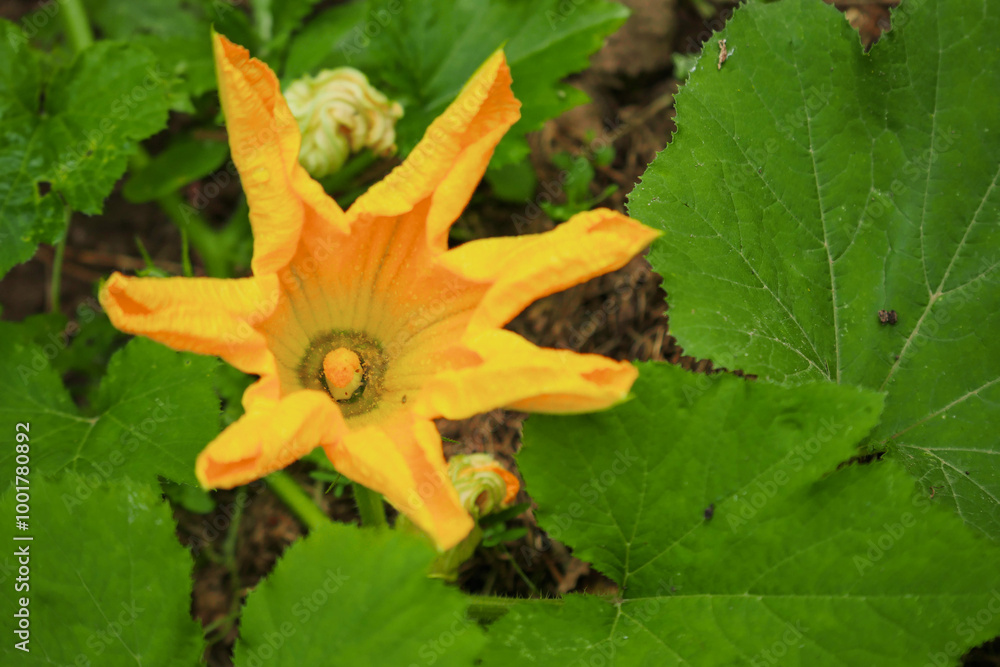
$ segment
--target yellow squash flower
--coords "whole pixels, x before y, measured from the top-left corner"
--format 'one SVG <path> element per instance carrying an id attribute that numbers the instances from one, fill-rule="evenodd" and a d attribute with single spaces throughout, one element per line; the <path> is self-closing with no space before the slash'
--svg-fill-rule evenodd
<path id="1" fill-rule="evenodd" d="M 610 209 L 587 212 L 544 234 L 476 240 L 449 251 L 448 231 L 469 200 L 503 134 L 520 117 L 504 55 L 499 51 L 484 63 L 404 162 L 344 212 L 299 163 L 300 132 L 271 70 L 241 47 L 216 34 L 213 49 L 232 154 L 248 200 L 254 240 L 252 278 L 131 278 L 115 272 L 103 287 L 99 299 L 116 327 L 179 349 L 218 356 L 244 372 L 260 377 L 243 395 L 245 414 L 211 442 L 196 460 L 196 475 L 205 488 L 232 488 L 282 468 L 320 446 L 340 473 L 378 492 L 447 550 L 463 539 L 474 525 L 449 478 L 434 418 L 462 419 L 497 407 L 557 414 L 603 409 L 625 398 L 637 374 L 632 365 L 598 356 L 538 347 L 502 327 L 533 301 L 622 266 L 649 244 L 658 233 Z"/>

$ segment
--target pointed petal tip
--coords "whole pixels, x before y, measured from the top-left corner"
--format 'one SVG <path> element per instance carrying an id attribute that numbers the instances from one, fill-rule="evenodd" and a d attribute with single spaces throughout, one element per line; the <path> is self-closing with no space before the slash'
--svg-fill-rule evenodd
<path id="1" fill-rule="evenodd" d="M 252 409 L 220 433 L 196 458 L 195 473 L 204 488 L 231 488 L 261 478 L 274 471 L 282 469 L 310 452 L 347 432 L 347 428 L 339 409 L 324 391 L 302 390 L 290 394 L 275 402 L 257 401 Z"/>
<path id="2" fill-rule="evenodd" d="M 366 427 L 348 434 L 338 442 L 324 448 L 335 468 L 350 479 L 384 495 L 386 500 L 429 536 L 439 550 L 447 550 L 462 541 L 474 527 L 474 522 L 464 508 L 448 475 L 436 426 L 432 422 L 409 413 L 386 425 Z"/>

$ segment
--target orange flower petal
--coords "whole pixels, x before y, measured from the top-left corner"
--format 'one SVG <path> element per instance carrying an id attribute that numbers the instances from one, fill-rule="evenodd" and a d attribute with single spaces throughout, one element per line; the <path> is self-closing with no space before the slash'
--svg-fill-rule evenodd
<path id="1" fill-rule="evenodd" d="M 520 482 L 516 476 L 498 463 L 487 467 L 474 468 L 477 471 L 484 471 L 493 473 L 499 476 L 503 479 L 505 486 L 505 496 L 502 501 L 502 505 L 508 505 L 515 499 L 520 489 Z"/>
<path id="2" fill-rule="evenodd" d="M 268 317 L 274 309 L 278 298 L 278 279 L 274 276 L 234 279 L 194 278 L 140 278 L 128 277 L 115 272 L 102 287 L 99 296 L 102 305 L 115 327 L 128 333 L 143 335 L 176 349 L 219 356 L 245 373 L 262 374 L 275 373 L 275 360 L 265 343 L 265 338 L 252 326 Z"/>
<path id="3" fill-rule="evenodd" d="M 228 427 L 199 454 L 196 463 L 196 476 L 205 488 L 231 488 L 252 481 L 289 465 L 322 444 L 333 441 L 346 432 L 347 428 L 337 406 L 325 392 L 304 390 L 289 394 L 279 402 L 257 402 L 253 409 Z"/>
<path id="4" fill-rule="evenodd" d="M 533 301 L 624 266 L 661 233 L 616 212 L 605 208 L 576 215 L 550 232 L 518 237 L 503 237 L 478 240 L 464 244 L 442 256 L 440 262 L 453 271 L 472 280 L 495 281 L 479 305 L 470 325 L 472 332 L 505 325 Z"/>
<path id="5" fill-rule="evenodd" d="M 351 222 L 363 218 L 394 218 L 413 210 L 420 202 L 431 200 L 426 215 L 426 238 L 429 246 L 440 251 L 446 250 L 448 229 L 461 213 L 484 174 L 495 147 L 509 128 L 520 116 L 520 106 L 510 89 L 510 74 L 502 51 L 497 51 L 480 67 L 446 111 L 431 124 L 421 141 L 402 164 L 358 199 L 347 213 Z"/>
<path id="6" fill-rule="evenodd" d="M 540 348 L 508 330 L 489 330 L 463 343 L 480 356 L 482 362 L 469 367 L 442 371 L 426 384 L 415 407 L 430 417 L 443 416 L 450 419 L 460 419 L 501 407 L 532 412 L 571 413 L 604 409 L 625 399 L 638 373 L 634 366 L 598 355 L 577 353 L 572 351 Z"/>
<path id="7" fill-rule="evenodd" d="M 337 470 L 349 478 L 384 495 L 390 503 L 431 536 L 440 550 L 447 550 L 460 542 L 473 528 L 473 520 L 463 507 L 449 477 L 443 456 L 440 436 L 434 423 L 407 414 L 386 425 L 365 427 L 347 434 L 338 444 L 326 447 L 327 454 Z"/>
<path id="8" fill-rule="evenodd" d="M 280 90 L 278 79 L 266 64 L 250 56 L 246 49 L 229 41 L 222 35 L 214 34 L 213 42 L 220 97 L 225 116 L 232 156 L 240 174 L 249 205 L 254 239 L 253 272 L 257 275 L 276 272 L 287 264 L 295 253 L 303 227 L 309 219 L 319 218 L 326 225 L 347 232 L 347 227 L 342 210 L 298 162 L 301 140 L 300 130 Z"/>

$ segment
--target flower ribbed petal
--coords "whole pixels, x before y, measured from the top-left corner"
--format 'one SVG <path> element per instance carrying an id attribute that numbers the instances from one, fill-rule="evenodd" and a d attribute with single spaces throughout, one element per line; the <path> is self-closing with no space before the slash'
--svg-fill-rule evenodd
<path id="1" fill-rule="evenodd" d="M 244 372 L 254 374 L 272 374 L 276 371 L 274 358 L 265 345 L 265 338 L 252 326 L 270 315 L 277 302 L 278 280 L 273 276 L 227 280 L 210 278 L 133 278 L 115 272 L 104 285 L 99 295 L 101 303 L 114 326 L 125 332 L 143 335 L 176 349 L 219 356 Z"/>
<path id="2" fill-rule="evenodd" d="M 253 272 L 257 275 L 276 272 L 288 264 L 297 247 L 302 229 L 308 218 L 319 218 L 325 223 L 346 232 L 347 228 L 343 212 L 298 162 L 301 143 L 300 130 L 280 90 L 278 79 L 265 63 L 249 57 L 247 50 L 216 33 L 213 38 L 220 97 L 225 115 L 233 159 L 238 169 L 249 205 L 254 238 Z"/>
<path id="3" fill-rule="evenodd" d="M 446 550 L 461 541 L 473 527 L 473 521 L 462 505 L 448 475 L 438 431 L 433 422 L 404 413 L 387 424 L 367 427 L 348 433 L 337 445 L 325 447 L 328 456 L 338 471 L 353 480 L 384 495 L 387 500 L 431 536 L 439 549 Z"/>
<path id="4" fill-rule="evenodd" d="M 573 413 L 604 409 L 624 400 L 638 373 L 634 366 L 626 362 L 618 362 L 599 355 L 581 354 L 570 351 L 539 348 L 511 331 L 491 330 L 470 339 L 463 344 L 480 357 L 480 362 L 465 368 L 444 371 L 435 376 L 424 388 L 419 400 L 420 409 L 430 416 L 443 416 L 450 419 L 460 419 L 501 407 L 532 412 L 559 413 Z"/>
<path id="5" fill-rule="evenodd" d="M 289 395 L 278 402 L 257 401 L 251 410 L 227 428 L 201 452 L 196 462 L 196 474 L 201 484 L 207 488 L 231 488 L 251 481 L 283 468 L 307 454 L 316 447 L 334 441 L 345 433 L 347 428 L 337 406 L 325 392 L 303 390 Z"/>
<path id="6" fill-rule="evenodd" d="M 429 199 L 431 204 L 426 214 L 426 239 L 429 246 L 438 251 L 446 250 L 448 229 L 461 213 L 484 174 L 495 147 L 507 130 L 519 117 L 519 104 L 510 89 L 511 78 L 503 53 L 498 50 L 483 64 L 444 113 L 431 124 L 424 137 L 403 163 L 379 183 L 373 186 L 352 205 L 347 214 L 352 226 L 355 220 L 367 218 L 394 218 L 412 210 L 418 203 Z"/>
<path id="7" fill-rule="evenodd" d="M 472 241 L 447 252 L 439 261 L 451 270 L 472 280 L 493 283 L 475 312 L 469 327 L 473 333 L 505 325 L 533 301 L 624 266 L 660 233 L 618 213 L 605 208 L 575 215 L 568 221 L 545 233 L 516 237 L 500 237 Z"/>

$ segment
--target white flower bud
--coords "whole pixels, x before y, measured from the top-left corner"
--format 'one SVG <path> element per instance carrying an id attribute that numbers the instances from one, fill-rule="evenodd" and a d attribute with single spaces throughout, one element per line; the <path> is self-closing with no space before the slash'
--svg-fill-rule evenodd
<path id="1" fill-rule="evenodd" d="M 378 155 L 391 155 L 395 150 L 395 123 L 403 114 L 402 107 L 371 86 L 364 74 L 354 68 L 344 67 L 322 71 L 315 76 L 307 75 L 293 82 L 284 93 L 288 105 L 299 126 L 302 136 L 299 159 L 304 168 L 315 177 L 320 178 L 338 171 L 350 155 L 367 147 Z"/>

